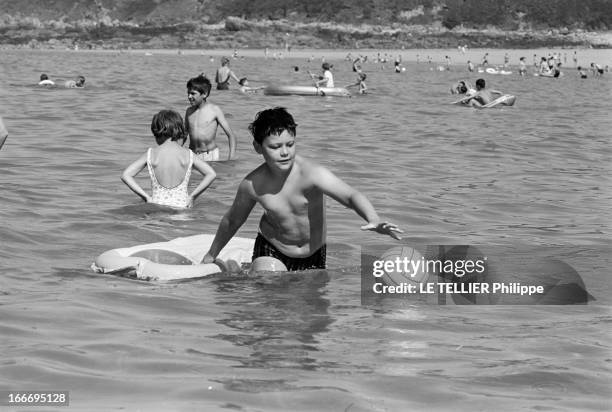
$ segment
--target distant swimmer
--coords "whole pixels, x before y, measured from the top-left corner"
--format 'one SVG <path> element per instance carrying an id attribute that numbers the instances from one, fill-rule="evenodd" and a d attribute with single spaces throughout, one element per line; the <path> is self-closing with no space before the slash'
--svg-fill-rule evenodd
<path id="1" fill-rule="evenodd" d="M 477 107 L 481 107 L 486 105 L 494 100 L 493 94 L 503 95 L 503 93 L 499 91 L 495 90 L 487 90 L 485 87 L 485 80 L 481 78 L 475 82 L 476 88 L 476 93 L 472 95 L 464 102 L 472 106 Z"/>
<path id="2" fill-rule="evenodd" d="M 467 80 L 461 80 L 456 84 L 452 86 L 450 90 L 452 94 L 461 94 L 472 95 L 476 93 L 476 91 Z"/>
<path id="3" fill-rule="evenodd" d="M 581 79 L 587 79 L 588 77 L 587 72 L 580 66 L 578 66 L 577 69 L 579 73 Z"/>
<path id="4" fill-rule="evenodd" d="M 40 80 L 38 84 L 38 85 L 43 86 L 54 86 L 55 84 L 56 83 L 49 79 L 48 75 L 43 73 L 43 74 L 40 75 Z"/>
<path id="5" fill-rule="evenodd" d="M 78 76 L 76 80 L 70 80 L 65 82 L 65 87 L 68 88 L 83 88 L 85 83 L 85 77 L 83 76 Z"/>
<path id="6" fill-rule="evenodd" d="M 243 93 L 250 93 L 255 92 L 264 88 L 264 86 L 252 87 L 249 86 L 248 78 L 244 77 L 239 80 L 240 90 Z"/>
<path id="7" fill-rule="evenodd" d="M 0 116 L 0 149 L 2 148 L 8 136 L 8 132 L 5 126 L 2 118 Z"/>
<path id="8" fill-rule="evenodd" d="M 526 66 L 526 61 L 525 57 L 520 57 L 519 62 L 519 75 L 523 76 L 525 75 L 527 71 Z"/>
<path id="9" fill-rule="evenodd" d="M 593 75 L 603 75 L 604 73 L 604 71 L 603 67 L 599 64 L 593 63 L 593 61 L 590 65 L 593 73 Z"/>
<path id="10" fill-rule="evenodd" d="M 551 75 L 553 74 L 549 66 L 548 61 L 546 58 L 547 57 L 542 56 L 541 58 L 540 67 L 540 74 Z"/>
<path id="11" fill-rule="evenodd" d="M 394 69 L 396 73 L 400 73 L 402 72 L 402 68 L 401 64 L 402 60 L 401 55 L 398 55 L 394 62 Z"/>
<path id="12" fill-rule="evenodd" d="M 211 86 L 209 79 L 204 76 L 200 75 L 187 81 L 187 90 L 190 107 L 186 110 L 185 119 L 186 130 L 190 138 L 189 147 L 201 160 L 208 161 L 215 161 L 219 160 L 219 148 L 216 142 L 216 133 L 220 125 L 228 137 L 229 145 L 228 161 L 235 159 L 236 143 L 236 138 L 227 121 L 222 111 L 218 106 L 207 101 L 210 94 Z"/>
<path id="13" fill-rule="evenodd" d="M 482 61 L 481 65 L 484 66 L 488 65 L 489 64 L 488 59 L 488 53 L 485 53 L 482 59 Z"/>
<path id="14" fill-rule="evenodd" d="M 203 191 L 207 189 L 216 177 L 216 173 L 208 164 L 197 157 L 189 150 L 183 147 L 187 136 L 182 118 L 177 112 L 170 110 L 162 110 L 152 118 L 151 130 L 158 145 L 156 148 L 150 148 L 141 156 L 126 168 L 121 177 L 122 181 L 135 193 L 148 203 L 152 203 L 175 208 L 188 208 L 192 206 L 194 201 Z M 134 178 L 147 166 L 151 182 L 151 195 L 147 194 Z M 193 168 L 203 175 L 203 181 L 189 194 L 188 185 Z"/>
<path id="15" fill-rule="evenodd" d="M 365 82 L 367 76 L 364 72 L 360 72 L 359 71 L 358 76 L 356 83 L 353 83 L 346 86 L 347 88 L 352 87 L 357 87 L 358 85 L 358 93 L 361 94 L 366 94 L 367 90 L 367 86 Z"/>
<path id="16" fill-rule="evenodd" d="M 468 71 L 473 72 L 474 70 L 474 64 L 469 60 L 467 61 Z"/>
<path id="17" fill-rule="evenodd" d="M 216 73 L 215 80 L 217 86 L 217 90 L 229 90 L 230 79 L 233 78 L 237 82 L 239 82 L 239 79 L 229 67 L 231 61 L 226 57 L 221 58 L 221 67 L 218 68 Z"/>

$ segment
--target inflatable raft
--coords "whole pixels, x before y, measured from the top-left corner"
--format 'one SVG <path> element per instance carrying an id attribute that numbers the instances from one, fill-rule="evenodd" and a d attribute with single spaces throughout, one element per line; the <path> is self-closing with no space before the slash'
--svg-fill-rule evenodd
<path id="1" fill-rule="evenodd" d="M 177 238 L 170 241 L 139 245 L 133 247 L 112 249 L 103 253 L 97 257 L 91 267 L 95 272 L 149 281 L 157 281 L 164 282 L 169 281 L 199 278 L 222 272 L 222 268 L 216 264 L 200 264 L 201 260 L 209 248 L 215 236 L 204 234 L 192 236 Z M 254 239 L 238 238 L 232 238 L 217 257 L 224 262 L 233 261 L 240 266 L 251 261 Z"/>
<path id="2" fill-rule="evenodd" d="M 557 78 L 563 76 L 563 74 L 564 73 L 560 72 L 557 74 L 554 72 L 545 72 L 543 73 L 534 73 L 534 76 L 539 77 Z"/>
<path id="3" fill-rule="evenodd" d="M 501 105 L 506 106 L 513 106 L 516 100 L 516 98 L 514 95 L 510 95 L 506 94 L 507 95 L 503 95 L 491 102 L 486 105 L 485 105 L 480 108 L 490 108 Z"/>
<path id="4" fill-rule="evenodd" d="M 290 95 L 313 96 L 326 96 L 349 97 L 351 96 L 350 92 L 345 88 L 337 87 L 332 88 L 324 87 L 307 86 L 287 85 L 268 85 L 263 90 L 264 95 L 281 96 Z"/>
<path id="5" fill-rule="evenodd" d="M 494 68 L 488 68 L 484 71 L 489 74 L 498 74 L 507 75 L 512 74 L 512 71 L 508 71 L 503 69 L 499 70 Z"/>

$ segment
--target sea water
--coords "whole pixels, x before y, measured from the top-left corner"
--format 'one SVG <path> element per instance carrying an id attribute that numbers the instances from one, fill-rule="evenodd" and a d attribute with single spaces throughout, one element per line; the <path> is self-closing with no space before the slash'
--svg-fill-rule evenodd
<path id="1" fill-rule="evenodd" d="M 1 51 L 0 110 L 11 135 L 0 153 L 0 390 L 69 390 L 71 411 L 318 410 L 343 411 L 443 410 L 606 410 L 610 408 L 610 284 L 611 186 L 611 74 L 580 80 L 570 61 L 559 79 L 512 75 L 468 74 L 463 57 L 455 52 L 450 71 L 437 71 L 438 63 L 422 63 L 428 53 L 440 60 L 445 51 L 422 51 L 417 65 L 414 51 L 404 51 L 406 72 L 394 73 L 390 64 L 364 63 L 370 94 L 350 98 L 280 97 L 212 90 L 210 100 L 221 107 L 238 138 L 237 161 L 213 163 L 218 178 L 189 211 L 171 212 L 144 204 L 119 180 L 123 169 L 155 143 L 150 131 L 151 117 L 160 109 L 186 110 L 186 80 L 202 72 L 213 78 L 219 53 Z M 162 286 L 92 273 L 88 265 L 105 250 L 201 233 L 213 233 L 232 200 L 240 180 L 263 160 L 253 150 L 247 128 L 257 111 L 276 106 L 286 107 L 297 119 L 297 152 L 322 164 L 368 196 L 383 219 L 399 224 L 409 239 L 432 244 L 525 245 L 569 248 L 575 252 L 561 256 L 578 271 L 593 299 L 588 305 L 536 306 L 451 306 L 396 300 L 362 304 L 360 298 L 360 251 L 374 244 L 394 244 L 393 240 L 359 229 L 363 222 L 354 212 L 328 199 L 328 271 L 314 274 L 232 278 L 218 277 Z M 322 54 L 315 51 L 278 60 L 264 59 L 263 52 L 232 60 L 232 70 L 255 86 L 270 83 L 309 85 L 308 70 L 319 71 Z M 466 78 L 473 82 L 482 75 L 489 87 L 517 96 L 515 107 L 477 110 L 451 105 L 450 84 Z M 339 87 L 356 81 L 345 51 L 327 54 Z M 53 79 L 87 78 L 85 89 L 46 89 L 34 86 L 43 71 Z M 261 209 L 256 207 L 238 235 L 255 237 Z M 582 65 L 592 59 L 609 65 L 610 51 L 581 50 Z M 227 153 L 227 139 L 222 131 L 217 134 L 223 158 Z M 139 181 L 149 187 L 144 173 Z M 194 173 L 191 188 L 199 181 Z"/>

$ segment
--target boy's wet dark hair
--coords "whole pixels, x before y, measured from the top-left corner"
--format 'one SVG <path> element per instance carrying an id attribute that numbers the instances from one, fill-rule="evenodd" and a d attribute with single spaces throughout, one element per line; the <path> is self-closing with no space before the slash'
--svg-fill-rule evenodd
<path id="1" fill-rule="evenodd" d="M 239 83 L 242 87 L 247 80 L 248 80 L 247 77 L 244 77 L 240 79 L 239 82 Z"/>
<path id="2" fill-rule="evenodd" d="M 40 81 L 48 80 L 48 75 L 43 73 L 43 74 L 40 75 Z"/>
<path id="3" fill-rule="evenodd" d="M 483 79 L 478 79 L 475 84 L 477 84 L 475 85 L 481 88 L 485 88 L 485 80 Z"/>
<path id="4" fill-rule="evenodd" d="M 151 130 L 156 139 L 157 143 L 160 144 L 164 142 L 169 138 L 173 141 L 181 140 L 185 140 L 187 136 L 185 129 L 183 120 L 180 114 L 172 110 L 162 110 L 153 117 L 151 124 Z"/>
<path id="5" fill-rule="evenodd" d="M 257 113 L 253 122 L 250 124 L 248 128 L 257 144 L 262 144 L 263 140 L 270 135 L 279 135 L 286 130 L 290 135 L 295 137 L 297 124 L 294 121 L 294 119 L 290 113 L 283 107 L 276 107 L 276 108 L 264 110 Z"/>
<path id="6" fill-rule="evenodd" d="M 209 79 L 204 75 L 200 74 L 199 76 L 189 79 L 186 86 L 188 91 L 191 90 L 195 90 L 204 95 L 209 95 L 211 88 L 211 83 Z"/>

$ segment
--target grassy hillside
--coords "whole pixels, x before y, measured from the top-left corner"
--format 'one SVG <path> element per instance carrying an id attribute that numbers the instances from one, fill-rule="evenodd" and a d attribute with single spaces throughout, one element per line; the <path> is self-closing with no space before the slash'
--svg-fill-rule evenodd
<path id="1" fill-rule="evenodd" d="M 294 47 L 389 47 L 454 47 L 461 42 L 473 47 L 611 46 L 605 42 L 601 43 L 585 34 L 585 30 L 606 30 L 612 26 L 612 1 L 606 0 L 475 0 L 308 0 L 177 0 L 0 0 L 0 44 L 30 47 L 72 47 L 78 43 L 80 47 L 99 48 L 172 48 L 283 47 L 287 41 Z"/>

